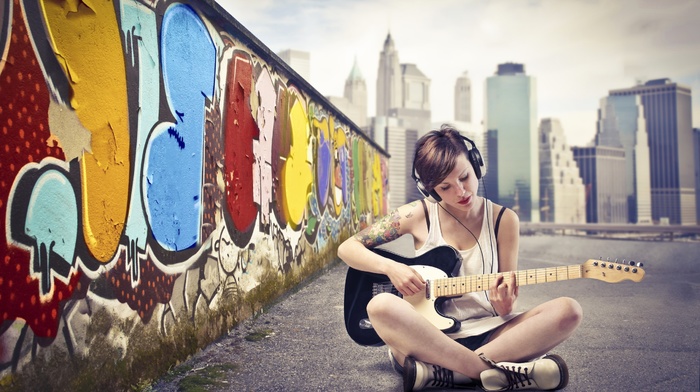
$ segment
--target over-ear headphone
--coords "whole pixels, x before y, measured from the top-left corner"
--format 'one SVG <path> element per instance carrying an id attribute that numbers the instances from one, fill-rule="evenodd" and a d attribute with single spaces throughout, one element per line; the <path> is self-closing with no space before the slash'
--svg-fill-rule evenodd
<path id="1" fill-rule="evenodd" d="M 482 175 L 481 169 L 484 165 L 483 159 L 478 149 L 472 140 L 462 135 L 458 135 L 464 140 L 468 147 L 467 156 L 468 160 L 473 168 L 477 179 L 481 179 Z M 416 171 L 415 164 L 418 149 L 415 151 L 411 175 L 416 183 L 417 188 L 424 197 L 432 197 L 435 201 L 440 202 L 442 199 L 434 189 L 428 190 L 422 182 Z"/>

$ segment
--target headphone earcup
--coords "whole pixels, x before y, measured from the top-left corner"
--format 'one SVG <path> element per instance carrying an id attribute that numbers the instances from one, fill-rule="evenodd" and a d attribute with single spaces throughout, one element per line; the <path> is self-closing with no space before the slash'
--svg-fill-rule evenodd
<path id="1" fill-rule="evenodd" d="M 440 196 L 433 190 L 434 191 L 428 191 L 424 186 L 420 180 L 416 178 L 415 180 L 416 182 L 416 186 L 420 193 L 425 197 L 431 197 L 438 202 L 442 200 Z"/>
<path id="2" fill-rule="evenodd" d="M 477 179 L 481 179 L 482 175 L 481 167 L 483 166 L 483 160 L 479 151 L 475 148 L 470 149 L 468 153 L 468 157 L 471 164 L 474 170 Z"/>
<path id="3" fill-rule="evenodd" d="M 424 197 L 428 197 L 430 196 L 429 192 L 425 189 L 423 185 L 420 181 L 421 180 L 416 179 L 415 182 L 416 182 L 416 186 L 419 191 Z"/>

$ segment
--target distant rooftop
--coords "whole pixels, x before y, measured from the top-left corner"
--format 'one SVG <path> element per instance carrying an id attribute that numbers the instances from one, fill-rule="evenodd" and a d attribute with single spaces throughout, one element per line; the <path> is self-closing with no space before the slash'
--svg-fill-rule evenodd
<path id="1" fill-rule="evenodd" d="M 649 86 L 654 85 L 659 85 L 670 84 L 672 83 L 670 79 L 668 78 L 663 78 L 659 79 L 656 79 L 650 80 L 645 83 L 645 85 Z"/>
<path id="2" fill-rule="evenodd" d="M 353 66 L 349 76 L 348 76 L 347 80 L 350 81 L 360 81 L 364 80 L 358 64 L 357 57 L 355 57 Z"/>
<path id="3" fill-rule="evenodd" d="M 525 69 L 523 64 L 517 63 L 513 63 L 509 62 L 507 63 L 499 64 L 496 75 L 510 75 L 525 74 Z"/>
<path id="4" fill-rule="evenodd" d="M 419 70 L 415 64 L 409 63 L 404 63 L 406 64 L 401 64 L 402 74 L 405 75 L 417 76 L 425 78 L 426 76 Z"/>

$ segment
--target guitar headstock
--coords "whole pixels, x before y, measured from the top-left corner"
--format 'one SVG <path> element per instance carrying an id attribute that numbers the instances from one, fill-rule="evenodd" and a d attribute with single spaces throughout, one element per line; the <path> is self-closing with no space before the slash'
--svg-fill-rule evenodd
<path id="1" fill-rule="evenodd" d="M 635 282 L 639 282 L 643 279 L 645 272 L 642 263 L 638 263 L 633 261 L 625 262 L 621 262 L 605 260 L 594 260 L 592 259 L 585 262 L 582 266 L 582 274 L 584 278 L 591 278 L 601 280 L 610 283 L 616 283 L 625 280 L 631 280 Z"/>

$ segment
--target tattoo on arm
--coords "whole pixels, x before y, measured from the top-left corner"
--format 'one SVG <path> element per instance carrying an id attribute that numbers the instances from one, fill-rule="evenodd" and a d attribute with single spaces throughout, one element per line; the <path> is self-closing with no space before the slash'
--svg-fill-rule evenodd
<path id="1" fill-rule="evenodd" d="M 399 216 L 398 210 L 394 210 L 371 226 L 363 230 L 355 235 L 355 238 L 366 247 L 371 248 L 396 239 L 400 237 L 399 231 L 400 227 Z"/>
<path id="2" fill-rule="evenodd" d="M 408 218 L 412 217 L 413 215 L 412 209 L 405 217 Z M 408 204 L 412 207 L 415 207 L 417 203 L 418 202 L 414 201 Z"/>

